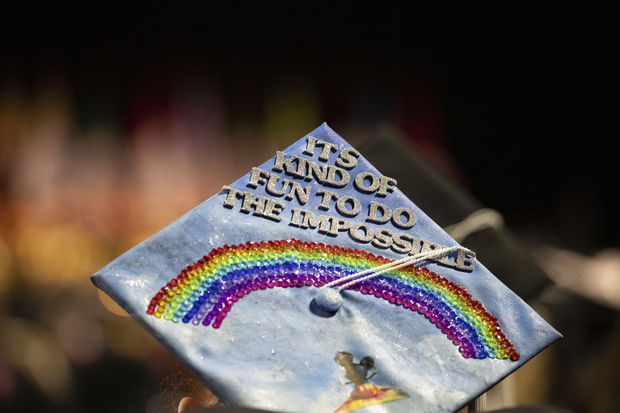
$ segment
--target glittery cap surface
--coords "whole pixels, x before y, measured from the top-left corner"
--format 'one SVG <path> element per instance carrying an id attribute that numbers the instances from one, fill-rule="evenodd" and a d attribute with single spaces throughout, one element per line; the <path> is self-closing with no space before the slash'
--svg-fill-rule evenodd
<path id="1" fill-rule="evenodd" d="M 453 411 L 466 404 L 560 337 L 559 333 L 486 269 L 479 259 L 458 255 L 394 270 L 342 290 L 342 307 L 331 316 L 317 316 L 310 307 L 322 285 L 339 278 L 401 258 L 414 250 L 458 245 L 397 188 L 397 177 L 384 177 L 332 129 L 324 124 L 222 190 L 155 235 L 120 256 L 91 277 L 95 284 L 113 298 L 227 404 L 290 412 L 362 411 L 366 412 Z"/>

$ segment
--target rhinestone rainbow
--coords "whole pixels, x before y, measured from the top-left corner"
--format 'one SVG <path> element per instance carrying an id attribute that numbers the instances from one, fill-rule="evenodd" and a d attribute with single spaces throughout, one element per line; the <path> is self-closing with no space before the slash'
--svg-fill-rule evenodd
<path id="1" fill-rule="evenodd" d="M 183 269 L 179 275 L 164 286 L 152 299 L 147 310 L 148 314 L 176 322 L 209 325 L 218 329 L 236 301 L 254 291 L 280 287 L 319 287 L 331 281 L 369 268 L 387 263 L 392 261 L 361 250 L 290 239 L 279 241 L 251 242 L 232 246 L 224 246 L 214 249 L 207 255 Z M 440 330 L 459 350 L 463 357 L 479 359 L 489 358 L 519 360 L 519 354 L 502 331 L 496 317 L 491 314 L 462 287 L 426 269 L 411 266 L 388 272 L 351 286 L 346 289 L 374 296 L 423 315 Z"/>

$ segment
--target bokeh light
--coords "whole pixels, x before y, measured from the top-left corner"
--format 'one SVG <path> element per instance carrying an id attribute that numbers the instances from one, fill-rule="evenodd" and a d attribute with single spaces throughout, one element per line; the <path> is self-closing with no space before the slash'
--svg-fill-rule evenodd
<path id="1" fill-rule="evenodd" d="M 141 329 L 116 303 L 94 288 L 88 276 L 114 258 L 162 228 L 234 180 L 325 121 L 354 145 L 368 141 L 379 130 L 393 130 L 440 173 L 498 212 L 546 272 L 554 288 L 538 292 L 537 309 L 567 337 L 489 393 L 488 407 L 549 404 L 586 412 L 614 411 L 618 405 L 620 326 L 620 222 L 617 211 L 617 152 L 605 142 L 618 136 L 610 130 L 611 78 L 605 71 L 607 56 L 613 53 L 611 25 L 581 9 L 496 5 L 482 11 L 467 7 L 420 6 L 413 14 L 400 10 L 367 10 L 356 18 L 357 5 L 348 7 L 286 7 L 286 16 L 234 6 L 111 8 L 90 13 L 75 8 L 58 13 L 5 11 L 0 52 L 0 382 L 0 411 L 101 412 L 172 412 L 188 387 L 169 385 L 180 366 L 157 341 Z"/>

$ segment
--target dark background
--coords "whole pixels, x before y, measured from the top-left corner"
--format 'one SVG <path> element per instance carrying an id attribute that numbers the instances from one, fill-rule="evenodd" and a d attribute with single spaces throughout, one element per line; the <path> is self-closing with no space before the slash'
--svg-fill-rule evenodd
<path id="1" fill-rule="evenodd" d="M 500 211 L 511 229 L 530 247 L 549 244 L 588 256 L 619 245 L 620 226 L 617 210 L 617 43 L 617 25 L 610 10 L 597 6 L 533 5 L 505 2 L 484 5 L 384 7 L 341 2 L 309 5 L 287 5 L 271 8 L 242 5 L 141 6 L 4 9 L 0 29 L 0 112 L 2 232 L 2 318 L 43 347 L 55 346 L 44 340 L 59 341 L 69 384 L 59 390 L 46 382 L 6 339 L 0 372 L 0 399 L 10 410 L 57 409 L 64 411 L 111 411 L 124 403 L 139 409 L 169 397 L 159 384 L 177 365 L 147 337 L 138 337 L 151 348 L 148 358 L 140 355 L 142 350 L 109 348 L 118 337 L 136 334 L 130 320 L 105 312 L 86 281 L 90 273 L 271 155 L 324 122 L 354 144 L 383 124 L 393 127 L 484 205 Z M 606 345 L 618 329 L 617 311 L 585 301 L 579 305 L 593 306 L 597 318 L 565 321 L 581 339 L 569 357 Z M 65 279 L 35 275 L 48 260 L 63 259 L 60 268 L 72 260 L 36 243 L 53 233 L 59 240 L 87 246 L 89 260 L 77 263 Z M 84 324 L 98 325 L 90 338 L 102 348 L 90 358 L 76 358 L 63 342 L 59 321 L 65 316 L 77 323 L 71 331 Z M 566 391 L 569 385 L 557 384 L 540 401 L 584 411 L 606 411 L 617 399 L 592 407 L 587 389 Z M 185 161 L 177 177 L 194 183 L 183 191 L 151 174 L 150 153 L 161 161 L 170 148 L 185 148 L 171 163 Z M 46 141 L 46 124 L 61 131 Z M 608 383 L 619 379 L 616 369 L 605 376 Z M 78 311 L 90 318 L 69 318 Z M 164 361 L 153 367 L 152 356 Z M 164 193 L 178 198 L 175 204 Z"/>
<path id="2" fill-rule="evenodd" d="M 2 42 L 9 50 L 2 64 L 5 71 L 16 73 L 29 85 L 48 72 L 64 74 L 74 91 L 80 126 L 105 121 L 106 114 L 89 107 L 88 100 L 108 100 L 109 110 L 120 113 L 121 128 L 130 122 L 132 99 L 143 94 L 164 95 L 175 77 L 190 75 L 216 82 L 226 109 L 225 122 L 232 126 L 240 121 L 261 127 L 265 97 L 278 78 L 296 78 L 309 83 L 317 95 L 320 117 L 335 128 L 352 121 L 370 126 L 383 120 L 405 126 L 419 106 L 439 118 L 442 143 L 461 168 L 476 197 L 514 218 L 520 224 L 533 217 L 548 226 L 558 208 L 585 208 L 588 203 L 597 211 L 589 216 L 590 233 L 585 240 L 573 240 L 580 247 L 618 243 L 618 221 L 614 203 L 616 122 L 614 50 L 618 39 L 611 11 L 604 8 L 550 5 L 531 7 L 508 2 L 489 6 L 465 6 L 449 7 L 424 5 L 386 10 L 372 6 L 285 6 L 271 9 L 258 6 L 144 7 L 66 9 L 62 11 L 5 13 Z M 583 226 L 576 217 L 562 226 Z"/>

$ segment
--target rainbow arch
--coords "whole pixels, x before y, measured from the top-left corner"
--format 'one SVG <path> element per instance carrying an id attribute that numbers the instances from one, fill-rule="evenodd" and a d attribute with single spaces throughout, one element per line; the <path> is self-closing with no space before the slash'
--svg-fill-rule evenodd
<path id="1" fill-rule="evenodd" d="M 156 293 L 148 306 L 147 313 L 167 320 L 219 328 L 231 309 L 238 300 L 255 291 L 273 288 L 320 287 L 332 281 L 369 268 L 391 262 L 391 260 L 361 250 L 290 239 L 277 241 L 250 242 L 231 246 L 225 245 L 210 251 L 208 255 L 189 265 Z M 366 281 L 351 285 L 348 289 L 386 300 L 391 303 L 421 314 L 437 327 L 459 350 L 463 357 L 479 359 L 489 358 L 518 360 L 520 356 L 501 329 L 496 317 L 491 314 L 462 287 L 424 268 L 411 266 L 391 271 Z"/>

